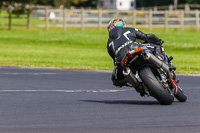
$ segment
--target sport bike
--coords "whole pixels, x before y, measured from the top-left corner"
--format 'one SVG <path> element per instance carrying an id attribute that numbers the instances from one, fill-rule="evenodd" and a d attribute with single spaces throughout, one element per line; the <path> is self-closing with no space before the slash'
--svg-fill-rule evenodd
<path id="1" fill-rule="evenodd" d="M 134 87 L 137 92 L 142 96 L 151 96 L 158 100 L 160 104 L 165 105 L 170 105 L 174 100 L 174 96 L 178 101 L 183 102 L 187 101 L 187 97 L 181 88 L 178 84 L 179 80 L 177 79 L 176 78 L 175 70 L 176 68 L 172 65 L 171 61 L 173 57 L 164 56 L 165 53 L 163 49 L 162 45 L 158 45 L 150 44 L 146 43 L 148 44 L 142 44 L 134 45 L 133 50 L 127 52 L 124 58 L 122 59 L 121 64 L 123 67 L 123 74 L 126 78 L 128 80 L 128 84 L 133 87 Z"/>

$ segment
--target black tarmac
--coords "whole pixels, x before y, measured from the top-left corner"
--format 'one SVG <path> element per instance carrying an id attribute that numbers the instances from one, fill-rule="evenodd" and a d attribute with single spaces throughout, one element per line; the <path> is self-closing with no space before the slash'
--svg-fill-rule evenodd
<path id="1" fill-rule="evenodd" d="M 73 70 L 63 69 L 22 68 L 6 67 L 0 67 L 0 133 L 148 133 L 200 133 L 200 75 L 183 75 L 179 74 L 178 77 L 180 80 L 180 85 L 187 95 L 188 99 L 186 103 L 181 103 L 176 100 L 172 105 L 162 106 L 153 97 L 142 97 L 132 88 L 122 87 L 124 88 L 117 88 L 113 86 L 110 78 L 112 73 L 108 71 Z"/>

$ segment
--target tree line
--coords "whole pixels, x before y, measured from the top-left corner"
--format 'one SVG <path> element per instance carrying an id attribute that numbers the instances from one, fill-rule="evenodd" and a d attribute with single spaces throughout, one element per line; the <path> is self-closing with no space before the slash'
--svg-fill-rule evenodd
<path id="1" fill-rule="evenodd" d="M 174 4 L 174 0 L 136 0 L 136 3 L 137 7 L 148 7 L 159 6 L 172 5 Z M 190 4 L 200 4 L 200 0 L 177 0 L 177 4 L 187 4 L 185 3 Z"/>
<path id="2" fill-rule="evenodd" d="M 60 7 L 58 6 L 63 5 L 65 7 L 75 6 L 78 7 L 96 7 L 98 0 L 0 0 L 0 7 L 4 6 L 13 5 L 13 6 L 17 4 L 21 4 L 24 5 L 28 4 L 35 5 L 48 5 L 56 7 Z"/>

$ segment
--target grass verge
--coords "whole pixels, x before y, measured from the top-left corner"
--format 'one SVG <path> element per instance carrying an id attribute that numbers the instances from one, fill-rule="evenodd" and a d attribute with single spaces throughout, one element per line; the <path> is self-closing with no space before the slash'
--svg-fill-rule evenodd
<path id="1" fill-rule="evenodd" d="M 111 59 L 107 53 L 106 45 L 108 37 L 108 34 L 106 30 L 99 31 L 93 28 L 89 28 L 82 31 L 80 29 L 70 28 L 66 31 L 52 29 L 47 32 L 43 30 L 33 29 L 27 30 L 23 29 L 19 30 L 19 29 L 10 31 L 4 30 L 0 30 L 0 65 L 9 66 L 16 66 L 39 67 L 46 67 L 67 68 L 92 69 L 113 70 L 113 63 Z M 172 31 L 167 32 L 159 31 L 152 32 L 169 43 L 164 44 L 165 50 L 169 56 L 173 55 L 174 59 L 173 62 L 176 67 L 177 65 L 177 73 L 200 73 L 200 58 L 199 51 L 200 53 L 199 33 L 192 31 L 183 32 L 177 31 L 176 32 Z M 149 31 L 145 31 L 145 33 L 150 33 Z"/>

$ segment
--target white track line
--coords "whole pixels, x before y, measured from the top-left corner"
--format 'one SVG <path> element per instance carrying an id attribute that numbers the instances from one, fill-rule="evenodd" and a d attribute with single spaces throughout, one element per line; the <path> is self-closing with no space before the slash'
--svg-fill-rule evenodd
<path id="1" fill-rule="evenodd" d="M 112 71 L 110 70 L 99 70 L 85 69 L 77 69 L 63 68 L 58 68 L 44 67 L 22 67 L 8 66 L 0 66 L 0 68 L 4 68 L 17 69 L 24 69 L 39 70 L 60 70 L 73 71 L 88 72 L 93 72 L 108 73 L 112 73 Z M 200 74 L 186 74 L 178 73 L 175 75 L 186 76 L 191 76 L 200 77 Z"/>
<path id="2" fill-rule="evenodd" d="M 175 75 L 182 76 L 189 76 L 196 77 L 200 77 L 200 74 L 177 74 Z"/>
<path id="3" fill-rule="evenodd" d="M 123 89 L 121 90 L 0 90 L 0 93 L 9 93 L 24 92 L 55 92 L 70 93 L 111 93 L 122 92 L 132 90 L 130 89 Z"/>
<path id="4" fill-rule="evenodd" d="M 56 73 L 3 73 L 1 74 L 8 75 L 56 75 Z"/>

